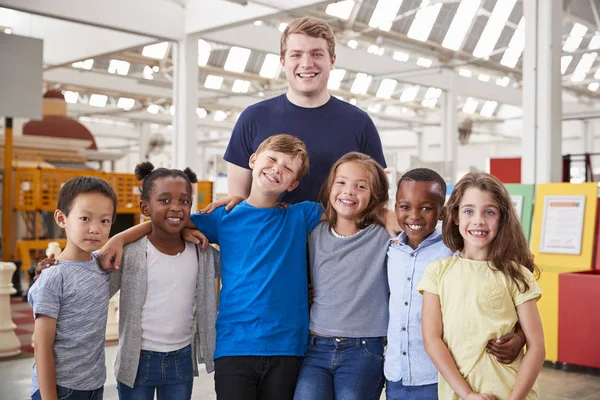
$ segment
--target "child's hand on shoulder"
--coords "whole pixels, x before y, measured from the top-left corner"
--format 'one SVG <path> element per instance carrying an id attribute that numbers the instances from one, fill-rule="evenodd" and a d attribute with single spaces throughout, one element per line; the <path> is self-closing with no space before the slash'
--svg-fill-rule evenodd
<path id="1" fill-rule="evenodd" d="M 58 260 L 54 258 L 54 254 L 50 254 L 50 256 L 49 257 L 42 260 L 36 265 L 34 278 L 33 276 L 34 282 L 38 278 L 43 270 L 58 264 Z"/>
<path id="2" fill-rule="evenodd" d="M 226 206 L 224 210 L 229 211 L 234 207 L 246 198 L 239 196 L 228 196 L 211 203 L 201 210 L 199 212 L 202 214 L 210 214 L 216 209 L 222 206 Z"/>
<path id="3" fill-rule="evenodd" d="M 205 251 L 209 243 L 208 238 L 197 229 L 191 228 L 184 228 L 181 233 L 181 238 L 187 242 L 191 242 L 192 243 L 201 245 L 201 251 Z"/>
<path id="4" fill-rule="evenodd" d="M 119 269 L 123 251 L 124 244 L 118 235 L 110 239 L 102 248 L 98 253 L 98 261 L 100 266 L 102 270 L 107 271 L 111 271 Z"/>

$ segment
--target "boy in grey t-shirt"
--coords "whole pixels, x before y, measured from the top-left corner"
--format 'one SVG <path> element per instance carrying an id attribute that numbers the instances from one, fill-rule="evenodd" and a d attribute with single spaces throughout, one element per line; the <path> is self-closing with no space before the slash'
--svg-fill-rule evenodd
<path id="1" fill-rule="evenodd" d="M 102 400 L 103 388 L 106 377 L 104 346 L 109 294 L 109 274 L 101 270 L 97 264 L 95 252 L 108 240 L 110 229 L 116 213 L 116 196 L 112 188 L 101 179 L 90 177 L 77 177 L 67 182 L 60 191 L 57 209 L 54 215 L 56 223 L 66 231 L 67 246 L 59 256 L 57 265 L 43 271 L 39 278 L 29 291 L 28 300 L 33 309 L 35 320 L 35 347 L 31 394 L 33 399 L 55 400 L 59 398 Z"/>

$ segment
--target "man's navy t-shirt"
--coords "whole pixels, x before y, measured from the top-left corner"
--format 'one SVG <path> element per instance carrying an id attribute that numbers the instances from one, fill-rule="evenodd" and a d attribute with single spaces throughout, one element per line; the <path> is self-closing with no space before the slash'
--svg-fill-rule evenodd
<path id="1" fill-rule="evenodd" d="M 348 103 L 331 96 L 330 100 L 322 106 L 315 108 L 304 108 L 295 105 L 288 100 L 286 94 L 263 101 L 248 107 L 240 116 L 233 130 L 231 138 L 224 157 L 226 161 L 247 169 L 250 155 L 255 152 L 261 142 L 272 135 L 284 133 L 294 135 L 304 142 L 308 150 L 310 166 L 309 174 L 303 178 L 297 188 L 284 194 L 280 200 L 287 203 L 296 203 L 302 201 L 317 201 L 319 190 L 327 178 L 330 168 L 340 157 L 349 152 L 356 151 L 370 155 L 384 167 L 386 166 L 380 138 L 372 120 L 367 113 Z"/>

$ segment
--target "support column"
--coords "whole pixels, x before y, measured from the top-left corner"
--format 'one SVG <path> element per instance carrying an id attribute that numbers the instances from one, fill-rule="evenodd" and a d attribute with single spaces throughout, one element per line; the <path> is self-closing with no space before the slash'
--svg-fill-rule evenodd
<path id="1" fill-rule="evenodd" d="M 147 161 L 147 155 L 149 147 L 149 141 L 151 133 L 150 128 L 150 124 L 146 123 L 142 123 L 139 127 L 139 152 L 138 161 L 139 163 Z"/>
<path id="2" fill-rule="evenodd" d="M 584 136 L 583 142 L 584 146 L 583 147 L 585 153 L 594 153 L 594 120 L 583 120 L 583 138 Z"/>
<path id="3" fill-rule="evenodd" d="M 442 119 L 441 123 L 442 137 L 442 146 L 444 170 L 442 172 L 444 179 L 449 183 L 455 183 L 456 177 L 457 150 L 458 136 L 456 102 L 457 104 L 456 94 L 452 91 L 444 91 L 442 95 Z"/>
<path id="4" fill-rule="evenodd" d="M 198 38 L 194 35 L 188 35 L 182 40 L 173 44 L 173 67 L 174 71 L 173 90 L 173 95 L 175 111 L 173 122 L 174 129 L 173 140 L 173 167 L 180 169 L 188 167 L 198 173 L 197 146 L 197 132 L 198 118 L 196 112 L 198 101 L 198 84 L 199 78 L 198 55 Z"/>
<path id="5" fill-rule="evenodd" d="M 523 0 L 523 10 L 526 23 L 525 28 L 525 48 L 523 58 L 523 121 L 521 179 L 522 183 L 545 183 L 562 181 L 561 132 L 562 122 L 562 87 L 560 67 L 560 61 L 562 49 L 562 19 L 563 13 L 562 0 Z"/>

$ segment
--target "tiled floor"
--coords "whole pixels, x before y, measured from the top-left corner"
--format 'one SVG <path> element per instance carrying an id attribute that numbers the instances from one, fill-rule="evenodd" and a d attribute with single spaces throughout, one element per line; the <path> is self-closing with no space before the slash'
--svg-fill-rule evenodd
<path id="1" fill-rule="evenodd" d="M 538 382 L 542 395 L 540 400 L 600 400 L 600 376 L 596 376 L 565 372 L 549 368 L 544 368 Z M 0 400 L 24 400 L 28 398 L 31 381 L 30 375 L 32 358 L 28 357 L 14 360 L 0 361 Z M 193 399 L 202 400 L 215 400 L 213 375 L 207 375 L 202 365 L 200 369 L 201 376 L 196 378 L 194 384 Z M 112 365 L 116 354 L 116 346 L 107 346 L 106 351 L 108 377 L 105 387 L 105 400 L 114 400 L 118 399 Z"/>

